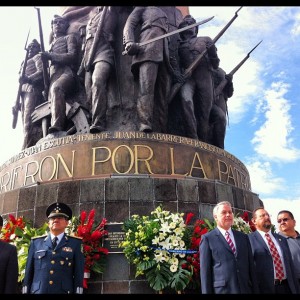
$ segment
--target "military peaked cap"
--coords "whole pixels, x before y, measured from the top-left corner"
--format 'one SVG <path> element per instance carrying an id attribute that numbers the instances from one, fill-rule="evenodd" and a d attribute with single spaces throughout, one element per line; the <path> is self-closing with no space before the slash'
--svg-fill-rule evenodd
<path id="1" fill-rule="evenodd" d="M 72 211 L 70 207 L 64 203 L 59 202 L 55 202 L 48 206 L 46 213 L 47 218 L 56 217 L 64 217 L 68 219 L 69 221 L 72 217 Z"/>

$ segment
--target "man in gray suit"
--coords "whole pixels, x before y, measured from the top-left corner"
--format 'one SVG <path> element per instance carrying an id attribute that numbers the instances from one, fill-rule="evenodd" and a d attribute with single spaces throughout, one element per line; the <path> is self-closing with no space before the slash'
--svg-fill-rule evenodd
<path id="1" fill-rule="evenodd" d="M 271 230 L 272 226 L 270 216 L 268 212 L 262 207 L 255 209 L 252 216 L 252 220 L 257 230 L 249 235 L 252 251 L 256 268 L 256 275 L 259 287 L 259 292 L 265 294 L 291 294 L 299 293 L 299 288 L 294 269 L 291 254 L 288 245 L 287 240 Z M 283 267 L 283 276 L 279 278 L 275 268 L 275 264 L 273 260 L 270 247 L 266 235 L 269 235 L 279 254 Z"/>
<path id="2" fill-rule="evenodd" d="M 200 267 L 201 289 L 203 294 L 245 294 L 258 293 L 258 287 L 255 276 L 254 263 L 250 243 L 248 237 L 245 233 L 231 229 L 234 218 L 230 202 L 224 201 L 218 203 L 213 210 L 213 216 L 217 226 L 216 228 L 202 236 L 200 244 Z M 230 239 L 228 242 L 225 235 L 228 235 Z"/>

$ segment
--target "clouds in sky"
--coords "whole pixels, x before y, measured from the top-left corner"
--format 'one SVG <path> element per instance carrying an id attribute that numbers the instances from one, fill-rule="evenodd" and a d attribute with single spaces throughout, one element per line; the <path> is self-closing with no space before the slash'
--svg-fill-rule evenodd
<path id="1" fill-rule="evenodd" d="M 300 225 L 300 194 L 299 190 L 300 182 L 300 120 L 299 116 L 300 106 L 300 15 L 300 7 L 268 6 L 252 7 L 245 6 L 239 11 L 236 19 L 216 44 L 220 61 L 220 65 L 228 74 L 259 41 L 264 40 L 251 54 L 249 58 L 234 76 L 234 95 L 228 100 L 229 120 L 225 142 L 225 149 L 244 162 L 250 174 L 251 183 L 253 192 L 258 194 L 267 209 L 272 215 L 275 222 L 278 211 L 282 209 L 290 209 L 294 214 Z M 199 34 L 214 37 L 234 15 L 239 7 L 190 7 L 190 13 L 198 20 L 214 15 L 214 19 L 205 25 L 199 28 Z"/>

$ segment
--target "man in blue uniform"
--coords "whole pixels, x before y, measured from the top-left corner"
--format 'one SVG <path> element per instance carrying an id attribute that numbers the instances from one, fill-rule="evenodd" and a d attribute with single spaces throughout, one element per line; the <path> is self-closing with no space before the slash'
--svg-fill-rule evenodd
<path id="1" fill-rule="evenodd" d="M 65 234 L 65 230 L 72 215 L 70 207 L 63 203 L 52 203 L 45 212 L 48 219 L 48 224 L 50 232 L 46 235 L 34 238 L 32 238 L 28 253 L 28 257 L 26 265 L 24 283 L 22 293 L 39 294 L 71 294 L 73 293 L 82 294 L 83 290 L 84 264 L 84 256 L 82 252 L 82 242 L 81 238 L 70 236 Z"/>

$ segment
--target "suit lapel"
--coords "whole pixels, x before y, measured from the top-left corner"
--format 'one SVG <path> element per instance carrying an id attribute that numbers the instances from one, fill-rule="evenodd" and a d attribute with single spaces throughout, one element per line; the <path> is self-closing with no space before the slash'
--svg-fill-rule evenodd
<path id="1" fill-rule="evenodd" d="M 256 231 L 254 233 L 255 237 L 260 244 L 264 247 L 266 251 L 270 252 L 268 247 L 266 243 L 261 235 L 261 234 Z"/>
<path id="2" fill-rule="evenodd" d="M 225 238 L 222 234 L 218 228 L 216 228 L 216 235 L 221 242 L 229 252 L 230 252 L 233 256 L 234 254 L 228 243 Z"/>
<path id="3" fill-rule="evenodd" d="M 61 240 L 57 246 L 56 249 L 58 249 L 66 245 L 68 240 L 67 236 L 64 234 Z"/>
<path id="4" fill-rule="evenodd" d="M 44 240 L 44 244 L 49 248 L 52 249 L 52 244 L 51 237 L 50 232 Z"/>

